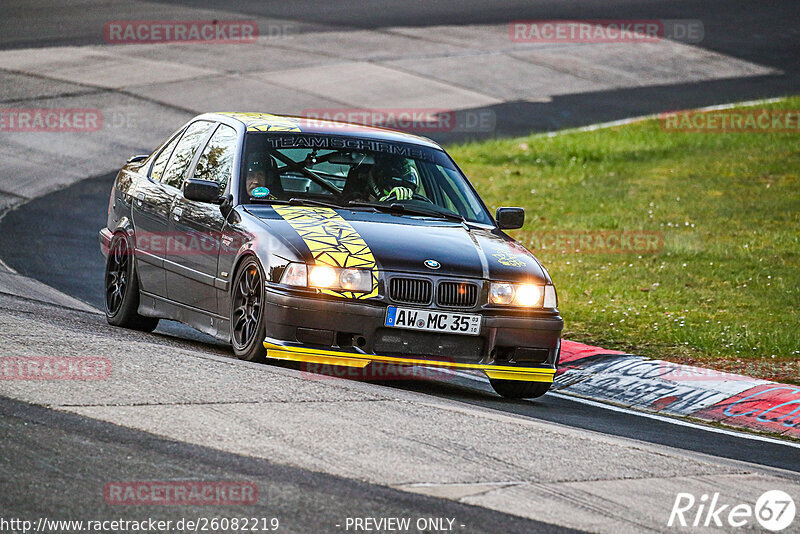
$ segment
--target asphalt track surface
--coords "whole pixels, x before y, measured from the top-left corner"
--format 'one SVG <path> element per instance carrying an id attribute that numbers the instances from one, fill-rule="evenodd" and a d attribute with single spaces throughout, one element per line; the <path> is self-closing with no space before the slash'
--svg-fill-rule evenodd
<path id="1" fill-rule="evenodd" d="M 311 0 L 287 3 L 280 1 L 241 0 L 234 9 L 243 14 L 282 17 L 308 22 L 366 29 L 378 29 L 389 26 L 425 26 L 451 24 L 458 25 L 504 23 L 515 20 L 560 19 L 700 19 L 706 32 L 700 47 L 779 69 L 784 75 L 757 77 L 578 94 L 558 97 L 547 103 L 509 102 L 488 108 L 496 114 L 499 135 L 523 135 L 533 130 L 552 130 L 666 111 L 793 94 L 800 85 L 800 33 L 796 24 L 800 18 L 800 6 L 795 0 L 784 0 L 754 3 L 746 0 L 679 1 L 669 0 L 589 0 L 503 0 L 496 2 L 469 0 L 460 2 L 419 0 L 408 2 L 385 0 L 370 3 L 370 9 L 364 10 L 362 5 L 353 1 L 330 3 L 321 8 Z M 217 7 L 228 3 L 211 0 L 175 0 L 169 4 L 199 7 Z"/>
<path id="2" fill-rule="evenodd" d="M 585 1 L 567 0 L 433 1 L 417 0 L 405 2 L 382 0 L 371 2 L 339 1 L 335 2 L 242 0 L 235 2 L 223 0 L 189 0 L 95 4 L 89 9 L 81 2 L 54 7 L 43 1 L 28 5 L 7 0 L 0 3 L 5 17 L 11 24 L 0 25 L 0 49 L 103 44 L 102 34 L 96 30 L 109 20 L 141 20 L 156 5 L 162 18 L 180 18 L 181 8 L 217 9 L 246 16 L 272 17 L 297 23 L 296 32 L 328 30 L 364 29 L 377 30 L 388 27 L 418 27 L 446 25 L 495 24 L 518 20 L 553 19 L 690 19 L 703 21 L 704 37 L 699 47 L 782 71 L 773 75 L 731 78 L 681 84 L 677 83 L 560 95 L 547 102 L 512 101 L 476 109 L 492 112 L 496 118 L 496 135 L 524 135 L 532 131 L 549 131 L 661 112 L 794 94 L 800 86 L 800 35 L 797 24 L 800 19 L 800 7 L 796 0 L 775 0 L 755 3 L 747 0 L 712 0 L 700 2 L 689 0 L 597 0 Z"/>
<path id="3" fill-rule="evenodd" d="M 266 461 L 158 438 L 149 434 L 0 397 L 0 431 L 3 454 L 0 464 L 0 509 L 3 517 L 46 518 L 53 520 L 106 520 L 123 519 L 141 521 L 146 518 L 177 521 L 182 518 L 219 517 L 278 518 L 281 532 L 344 532 L 347 517 L 373 517 L 452 518 L 457 532 L 492 532 L 498 524 L 508 533 L 568 533 L 577 531 L 462 504 L 271 463 Z M 258 504 L 225 506 L 118 506 L 104 502 L 103 487 L 110 481 L 137 480 L 224 480 L 254 483 L 258 488 Z"/>
<path id="4" fill-rule="evenodd" d="M 7 214 L 0 222 L 0 257 L 14 269 L 102 309 L 103 303 L 103 259 L 98 246 L 97 232 L 105 223 L 107 199 L 114 175 L 110 174 L 79 182 L 68 188 L 34 200 Z M 784 445 L 765 442 L 754 442 L 739 436 L 711 433 L 701 428 L 687 427 L 579 403 L 564 397 L 549 395 L 537 400 L 510 401 L 498 398 L 487 384 L 457 377 L 445 377 L 439 382 L 390 382 L 385 385 L 411 390 L 530 418 L 696 452 L 800 472 L 800 455 L 797 450 Z M 209 347 L 224 348 L 220 343 L 192 329 L 170 321 L 162 321 L 157 332 Z"/>

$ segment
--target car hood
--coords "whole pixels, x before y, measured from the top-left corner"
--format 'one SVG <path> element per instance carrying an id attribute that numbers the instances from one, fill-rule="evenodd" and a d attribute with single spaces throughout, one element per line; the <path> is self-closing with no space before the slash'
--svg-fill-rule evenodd
<path id="1" fill-rule="evenodd" d="M 531 253 L 521 245 L 499 230 L 465 224 L 443 219 L 340 209 L 292 206 L 248 206 L 248 211 L 257 217 L 270 233 L 291 245 L 300 254 L 298 260 L 311 263 L 327 250 L 348 251 L 362 256 L 371 254 L 379 270 L 510 281 L 549 282 L 549 277 Z M 334 252 L 322 261 L 333 259 L 340 263 L 341 255 Z M 434 270 L 427 266 L 430 259 L 440 266 Z"/>

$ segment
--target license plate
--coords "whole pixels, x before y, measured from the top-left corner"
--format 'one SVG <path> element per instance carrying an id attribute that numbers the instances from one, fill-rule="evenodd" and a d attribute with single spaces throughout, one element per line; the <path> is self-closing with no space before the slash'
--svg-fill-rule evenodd
<path id="1" fill-rule="evenodd" d="M 387 311 L 385 326 L 417 330 L 470 335 L 480 335 L 481 315 L 469 314 L 463 314 L 389 306 Z"/>

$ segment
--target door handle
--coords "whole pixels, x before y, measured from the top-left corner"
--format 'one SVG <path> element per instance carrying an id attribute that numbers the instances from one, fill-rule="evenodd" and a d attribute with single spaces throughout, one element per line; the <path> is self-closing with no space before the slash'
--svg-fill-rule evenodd
<path id="1" fill-rule="evenodd" d="M 140 191 L 137 195 L 137 206 L 142 206 L 143 202 L 144 201 L 146 197 L 145 193 L 141 192 Z"/>

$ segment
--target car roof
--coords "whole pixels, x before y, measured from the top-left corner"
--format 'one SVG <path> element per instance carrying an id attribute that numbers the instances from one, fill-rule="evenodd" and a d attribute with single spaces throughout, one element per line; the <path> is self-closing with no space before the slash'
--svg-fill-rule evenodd
<path id="1" fill-rule="evenodd" d="M 228 112 L 216 112 L 202 115 L 196 118 L 214 119 L 217 115 L 237 120 L 245 125 L 247 132 L 282 132 L 333 135 L 374 139 L 383 141 L 411 143 L 442 150 L 440 146 L 430 139 L 423 137 L 385 128 L 373 127 L 350 123 L 312 118 L 262 113 Z"/>

